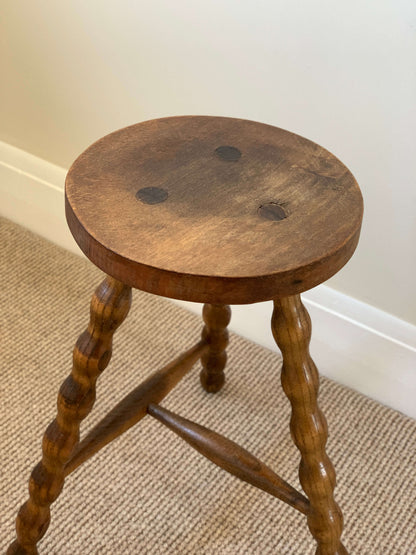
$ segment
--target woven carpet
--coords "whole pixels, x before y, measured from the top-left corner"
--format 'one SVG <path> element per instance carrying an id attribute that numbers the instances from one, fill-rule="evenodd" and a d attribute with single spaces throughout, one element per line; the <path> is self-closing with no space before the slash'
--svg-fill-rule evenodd
<path id="1" fill-rule="evenodd" d="M 308 532 L 305 518 L 288 506 L 217 468 L 155 420 L 147 417 L 68 477 L 61 497 L 53 504 L 50 528 L 38 547 L 41 554 L 313 554 L 315 545 Z M 57 389 L 70 370 L 72 346 L 87 323 L 89 299 L 103 275 L 89 262 L 67 252 L 5 220 L 1 220 L 1 255 L 0 484 L 0 548 L 3 552 L 14 537 L 14 517 L 21 503 L 26 499 L 28 474 L 41 455 L 41 437 L 46 426 L 55 413 Z M 344 544 L 352 554 L 416 554 L 415 478 L 416 422 L 332 381 L 321 379 L 320 403 L 331 426 L 327 450 L 335 465 L 338 478 L 336 497 L 345 515 Z M 291 408 L 280 387 L 281 357 L 232 333 L 230 342 L 226 386 L 216 396 L 205 393 L 199 385 L 197 365 L 162 404 L 235 440 L 274 469 L 298 489 L 297 468 L 299 457 L 287 431 Z M 84 433 L 147 374 L 165 364 L 199 338 L 201 319 L 167 300 L 136 291 L 130 315 L 115 336 L 112 362 L 98 381 L 96 405 L 82 427 Z"/>

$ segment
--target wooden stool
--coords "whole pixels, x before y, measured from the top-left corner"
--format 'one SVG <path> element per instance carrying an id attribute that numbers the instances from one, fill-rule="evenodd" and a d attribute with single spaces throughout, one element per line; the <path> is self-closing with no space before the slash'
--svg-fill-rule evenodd
<path id="1" fill-rule="evenodd" d="M 148 414 L 159 420 L 220 467 L 280 499 L 306 515 L 308 525 L 318 545 L 316 553 L 322 555 L 347 554 L 341 542 L 342 514 L 334 499 L 335 472 L 325 450 L 328 425 L 317 403 L 319 375 L 308 351 L 311 332 L 310 318 L 298 294 L 328 279 L 346 263 L 357 246 L 362 218 L 362 197 L 354 177 L 340 161 L 323 148 L 299 136 L 268 125 L 231 118 L 185 116 L 144 122 L 115 132 L 94 143 L 73 164 L 66 179 L 66 215 L 72 234 L 86 256 L 108 275 L 92 297 L 90 323 L 75 345 L 72 374 L 62 383 L 58 398 L 58 415 L 44 433 L 42 461 L 32 471 L 29 488 L 30 497 L 17 516 L 17 538 L 7 553 L 37 554 L 36 545 L 49 525 L 51 503 L 58 497 L 67 475 L 101 448 Z M 201 382 L 206 391 L 217 392 L 223 384 L 231 304 L 253 303 L 273 299 L 272 333 L 283 355 L 282 386 L 292 405 L 291 434 L 301 456 L 299 475 L 306 498 L 240 446 L 218 434 L 162 408 L 160 402 L 200 358 L 202 363 Z M 203 310 L 204 325 L 201 340 L 164 368 L 152 374 L 113 409 L 81 442 L 78 427 L 94 405 L 96 380 L 111 359 L 113 333 L 129 313 L 132 287 L 167 297 L 205 303 Z"/>

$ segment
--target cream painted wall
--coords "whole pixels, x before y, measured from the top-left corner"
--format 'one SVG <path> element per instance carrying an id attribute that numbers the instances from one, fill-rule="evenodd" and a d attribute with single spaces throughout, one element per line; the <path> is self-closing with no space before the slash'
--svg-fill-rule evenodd
<path id="1" fill-rule="evenodd" d="M 329 149 L 348 165 L 360 182 L 366 202 L 365 221 L 360 246 L 350 264 L 328 283 L 334 288 L 416 324 L 414 285 L 416 272 L 416 188 L 414 167 L 416 147 L 416 4 L 411 0 L 290 1 L 264 0 L 175 0 L 88 0 L 30 0 L 3 0 L 1 7 L 0 39 L 1 43 L 0 139 L 66 168 L 90 142 L 115 129 L 142 120 L 174 114 L 213 114 L 248 118 L 276 125 L 304 135 Z"/>

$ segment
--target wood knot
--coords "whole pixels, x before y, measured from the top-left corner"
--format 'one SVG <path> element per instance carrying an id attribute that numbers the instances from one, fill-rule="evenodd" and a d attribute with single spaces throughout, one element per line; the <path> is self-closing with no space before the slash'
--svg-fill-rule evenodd
<path id="1" fill-rule="evenodd" d="M 235 147 L 226 145 L 218 147 L 215 151 L 216 155 L 223 160 L 228 161 L 237 161 L 241 158 L 241 154 L 240 150 Z"/>
<path id="2" fill-rule="evenodd" d="M 146 187 L 139 190 L 135 195 L 137 199 L 146 204 L 152 205 L 164 202 L 168 197 L 168 192 L 162 188 L 154 187 Z"/>
<path id="3" fill-rule="evenodd" d="M 260 206 L 258 209 L 258 214 L 263 218 L 268 220 L 277 221 L 283 220 L 287 217 L 286 212 L 280 204 L 276 202 L 270 202 Z"/>

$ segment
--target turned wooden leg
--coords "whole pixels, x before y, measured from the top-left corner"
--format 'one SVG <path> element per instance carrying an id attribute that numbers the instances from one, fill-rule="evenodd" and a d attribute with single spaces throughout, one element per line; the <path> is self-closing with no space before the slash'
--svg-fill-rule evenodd
<path id="1" fill-rule="evenodd" d="M 283 355 L 282 386 L 292 406 L 292 414 L 290 426 L 293 439 L 301 454 L 299 474 L 301 484 L 311 504 L 307 516 L 308 526 L 318 545 L 316 555 L 340 555 L 348 553 L 340 542 L 343 523 L 342 514 L 333 497 L 333 491 L 336 483 L 334 468 L 325 451 L 327 436 L 327 424 L 324 416 L 317 403 L 319 376 L 315 365 L 309 354 L 309 345 L 311 334 L 311 324 L 309 315 L 302 303 L 299 295 L 275 300 L 272 321 L 273 336 Z"/>
<path id="2" fill-rule="evenodd" d="M 231 318 L 231 308 L 227 305 L 219 305 L 205 304 L 203 308 L 203 318 L 205 325 L 202 331 L 202 339 L 208 342 L 210 349 L 201 357 L 202 369 L 200 375 L 201 384 L 207 392 L 216 392 L 220 390 L 224 383 L 225 379 L 224 370 L 226 363 L 227 355 L 225 350 L 228 344 L 228 332 L 227 327 Z"/>
<path id="3" fill-rule="evenodd" d="M 87 329 L 79 338 L 73 351 L 73 369 L 68 378 L 63 382 L 58 396 L 57 415 L 48 427 L 43 438 L 43 457 L 32 472 L 29 483 L 29 498 L 19 511 L 16 522 L 17 539 L 13 542 L 7 551 L 8 555 L 15 554 L 37 554 L 36 544 L 45 533 L 50 522 L 50 506 L 57 498 L 63 487 L 65 466 L 78 442 L 80 422 L 91 410 L 95 400 L 95 382 L 109 362 L 112 350 L 112 338 L 115 331 L 125 318 L 129 310 L 131 302 L 131 289 L 108 276 L 96 290 L 91 302 L 90 321 Z"/>

